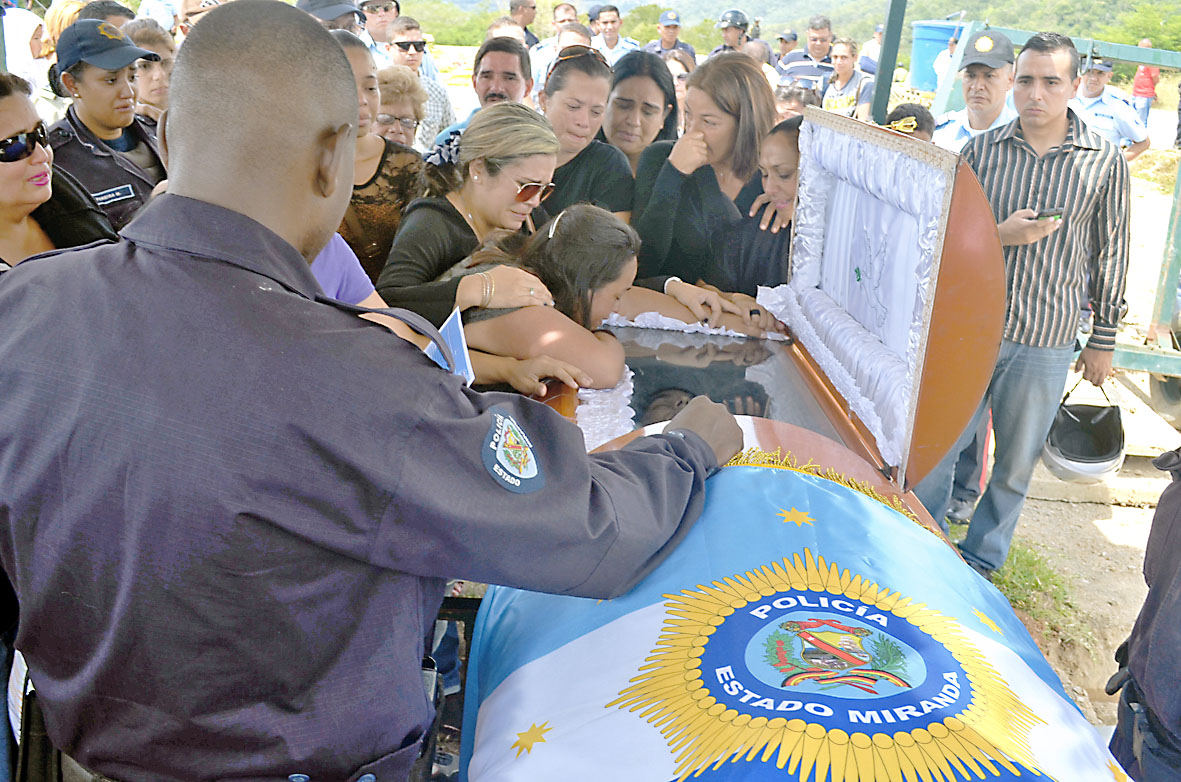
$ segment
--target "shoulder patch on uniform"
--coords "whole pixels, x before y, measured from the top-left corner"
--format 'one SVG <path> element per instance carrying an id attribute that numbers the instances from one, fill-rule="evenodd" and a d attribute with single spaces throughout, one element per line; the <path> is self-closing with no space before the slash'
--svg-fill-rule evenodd
<path id="1" fill-rule="evenodd" d="M 504 488 L 515 493 L 531 493 L 542 488 L 545 482 L 543 473 L 530 439 L 512 416 L 494 406 L 489 411 L 492 416 L 492 424 L 483 444 L 481 456 L 484 466 L 493 479 Z"/>

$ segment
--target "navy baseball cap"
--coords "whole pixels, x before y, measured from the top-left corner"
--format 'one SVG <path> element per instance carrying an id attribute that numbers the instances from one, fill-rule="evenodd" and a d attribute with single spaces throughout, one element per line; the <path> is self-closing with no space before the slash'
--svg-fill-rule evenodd
<path id="1" fill-rule="evenodd" d="M 317 18 L 325 21 L 329 21 L 351 13 L 356 14 L 361 21 L 366 21 L 366 16 L 354 3 L 347 0 L 298 0 L 295 7 Z"/>
<path id="2" fill-rule="evenodd" d="M 679 14 L 675 11 L 669 10 L 662 13 L 659 18 L 658 24 L 662 26 L 680 26 L 681 24 Z"/>
<path id="3" fill-rule="evenodd" d="M 782 40 L 786 42 L 798 41 L 798 34 L 791 30 L 785 30 L 776 36 L 776 40 Z"/>
<path id="4" fill-rule="evenodd" d="M 57 72 L 61 73 L 81 62 L 106 70 L 119 70 L 141 59 L 160 61 L 160 56 L 150 51 L 137 47 L 116 27 L 104 21 L 87 19 L 77 21 L 63 31 L 57 43 Z"/>
<path id="5" fill-rule="evenodd" d="M 1102 60 L 1096 58 L 1089 63 L 1084 58 L 1081 70 L 1084 73 L 1089 70 L 1093 70 L 1103 72 L 1113 72 L 1113 64 L 1109 61 Z"/>
<path id="6" fill-rule="evenodd" d="M 602 7 L 601 5 L 592 5 L 588 11 L 588 20 L 593 22 L 597 20 Z"/>
<path id="7" fill-rule="evenodd" d="M 874 29 L 874 33 L 884 33 L 886 27 L 882 24 L 877 24 Z"/>

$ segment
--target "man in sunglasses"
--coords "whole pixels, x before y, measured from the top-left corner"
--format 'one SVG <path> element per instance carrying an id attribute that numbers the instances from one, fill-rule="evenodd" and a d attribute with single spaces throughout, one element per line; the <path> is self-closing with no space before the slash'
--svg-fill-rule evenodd
<path id="1" fill-rule="evenodd" d="M 408 67 L 420 76 L 419 82 L 428 95 L 423 118 L 416 133 L 416 146 L 429 150 L 433 145 L 433 140 L 443 129 L 456 122 L 456 116 L 446 88 L 435 80 L 422 76 L 422 66 L 426 51 L 426 42 L 424 34 L 416 20 L 406 16 L 400 16 L 388 26 L 391 63 Z"/>
<path id="2" fill-rule="evenodd" d="M 474 393 L 413 346 L 323 295 L 308 266 L 339 225 L 351 195 L 358 104 L 353 74 L 341 47 L 306 15 L 277 0 L 239 0 L 214 7 L 196 27 L 177 57 L 163 139 L 169 154 L 170 186 L 125 229 L 122 240 L 21 263 L 0 281 L 0 558 L 20 601 L 18 648 L 24 652 L 49 741 L 65 754 L 63 779 L 175 782 L 213 779 L 407 781 L 434 713 L 422 670 L 422 654 L 450 576 L 598 598 L 617 596 L 652 570 L 688 533 L 705 503 L 705 477 L 742 448 L 742 431 L 722 406 L 697 398 L 669 423 L 666 433 L 639 438 L 618 451 L 588 456 L 580 429 L 549 408 L 519 395 Z M 389 310 L 439 344 L 436 330 L 405 311 Z M 261 108 L 258 91 L 224 89 L 249 82 L 270 91 Z M 258 154 L 260 149 L 307 150 L 305 155 Z"/>
<path id="3" fill-rule="evenodd" d="M 389 43 L 389 27 L 400 15 L 400 6 L 397 0 L 365 0 L 359 5 L 365 16 L 365 29 L 360 37 L 365 41 L 374 57 L 376 65 L 380 69 L 392 64 Z"/>
<path id="4" fill-rule="evenodd" d="M 538 37 L 527 27 L 535 20 L 537 7 L 536 0 L 509 0 L 509 11 L 511 18 L 525 31 L 525 46 L 532 47 L 540 42 Z"/>

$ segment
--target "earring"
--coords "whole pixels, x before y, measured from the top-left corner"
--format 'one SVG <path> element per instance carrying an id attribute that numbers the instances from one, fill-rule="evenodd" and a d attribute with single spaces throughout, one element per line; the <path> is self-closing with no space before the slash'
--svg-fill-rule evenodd
<path id="1" fill-rule="evenodd" d="M 479 179 L 478 175 L 473 174 L 472 177 L 473 181 L 479 181 Z"/>

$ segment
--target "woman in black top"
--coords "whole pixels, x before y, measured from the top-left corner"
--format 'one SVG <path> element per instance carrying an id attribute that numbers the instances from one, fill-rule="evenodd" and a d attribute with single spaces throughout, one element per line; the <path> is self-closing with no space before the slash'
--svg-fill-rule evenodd
<path id="1" fill-rule="evenodd" d="M 577 45 L 563 48 L 547 74 L 544 89 L 539 95 L 540 108 L 552 125 L 560 145 L 554 177 L 555 190 L 546 203 L 547 211 L 556 214 L 570 205 L 583 202 L 593 204 L 611 212 L 625 222 L 629 220 L 634 194 L 634 180 L 628 159 L 618 148 L 594 139 L 602 125 L 610 88 L 611 70 L 600 52 L 588 46 Z"/>
<path id="2" fill-rule="evenodd" d="M 634 173 L 644 150 L 655 141 L 676 139 L 678 135 L 678 110 L 675 86 L 669 68 L 659 56 L 650 52 L 634 51 L 622 56 L 613 69 L 611 90 L 601 132 L 600 139 L 620 149 L 627 157 Z"/>
<path id="3" fill-rule="evenodd" d="M 73 97 L 73 102 L 64 118 L 50 128 L 49 137 L 57 166 L 73 175 L 84 186 L 106 213 L 116 230 L 122 228 L 147 201 L 154 186 L 165 177 L 165 169 L 157 148 L 154 132 L 135 112 L 135 62 L 141 58 L 160 60 L 157 54 L 134 46 L 118 29 L 108 23 L 88 19 L 75 22 L 62 33 L 57 45 L 58 59 L 52 70 L 53 90 L 63 97 Z"/>
<path id="4" fill-rule="evenodd" d="M 116 240 L 117 236 L 103 213 L 80 185 L 63 171 L 53 169 L 45 129 L 31 100 L 32 87 L 21 78 L 9 73 L 0 73 L 0 266 L 14 266 L 27 258 L 44 252 L 78 246 L 103 239 Z"/>
<path id="5" fill-rule="evenodd" d="M 452 267 L 469 256 L 492 231 L 500 229 L 530 233 L 549 219 L 540 203 L 550 191 L 559 144 L 547 119 L 520 103 L 504 102 L 479 110 L 463 135 L 455 135 L 428 158 L 425 167 L 426 197 L 412 202 L 404 215 L 385 266 L 377 282 L 377 291 L 387 303 L 417 312 L 439 326 L 454 308 L 552 305 L 553 297 L 537 277 L 519 268 L 499 266 L 478 275 L 443 277 Z"/>
<path id="6" fill-rule="evenodd" d="M 686 132 L 677 142 L 657 142 L 642 153 L 637 172 L 633 224 L 643 241 L 639 258 L 639 278 L 673 275 L 719 288 L 730 284 L 734 275 L 724 270 L 727 242 L 762 191 L 757 169 L 759 140 L 771 129 L 775 119 L 774 97 L 763 74 L 749 57 L 736 53 L 723 53 L 711 58 L 690 76 L 685 100 Z M 748 294 L 728 292 L 724 296 L 752 321 L 768 329 L 775 321 Z"/>
<path id="7" fill-rule="evenodd" d="M 370 279 L 376 281 L 386 262 L 404 211 L 410 202 L 421 194 L 420 174 L 423 164 L 421 156 L 414 149 L 377 135 L 374 122 L 380 103 L 377 73 L 372 54 L 360 38 L 345 30 L 333 30 L 332 34 L 345 50 L 357 84 L 359 107 L 359 116 L 354 163 L 353 191 L 339 233 L 357 256 Z"/>

